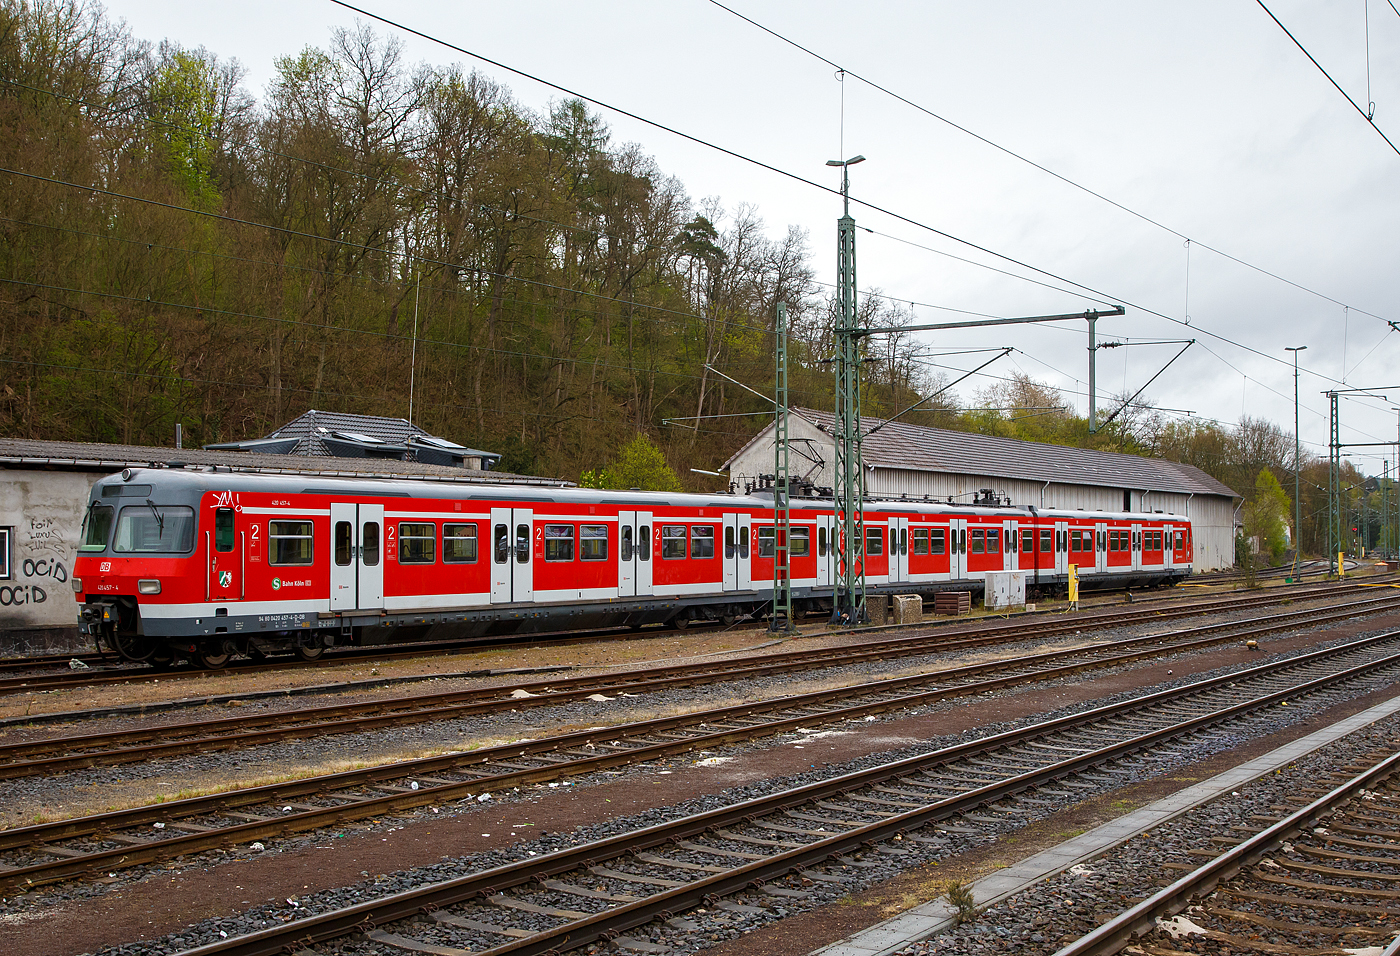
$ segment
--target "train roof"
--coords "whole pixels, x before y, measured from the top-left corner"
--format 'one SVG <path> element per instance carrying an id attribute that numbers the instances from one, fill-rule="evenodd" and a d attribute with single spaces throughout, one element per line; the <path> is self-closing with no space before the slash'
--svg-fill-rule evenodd
<path id="1" fill-rule="evenodd" d="M 131 468 L 98 482 L 92 494 L 100 498 L 111 484 L 158 484 L 166 495 L 173 491 L 194 497 L 208 491 L 224 491 L 386 497 L 408 497 L 503 501 L 598 503 L 649 510 L 668 507 L 772 509 L 772 492 L 743 495 L 533 486 L 476 481 L 465 478 L 429 480 L 361 475 L 348 477 L 313 473 L 279 474 L 253 473 L 209 467 Z M 886 513 L 951 513 L 956 515 L 1012 518 L 1033 515 L 1069 520 L 1114 521 L 1165 519 L 1170 515 L 960 504 L 921 499 L 870 499 L 865 510 Z M 832 498 L 793 496 L 790 507 L 797 512 L 831 508 Z"/>

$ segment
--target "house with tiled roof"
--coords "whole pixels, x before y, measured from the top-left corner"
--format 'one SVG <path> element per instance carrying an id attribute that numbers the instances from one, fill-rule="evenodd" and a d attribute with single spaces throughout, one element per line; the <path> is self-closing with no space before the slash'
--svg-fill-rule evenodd
<path id="1" fill-rule="evenodd" d="M 967 504 L 989 498 L 1021 506 L 1103 512 L 1155 512 L 1187 516 L 1192 522 L 1195 570 L 1210 570 L 1233 565 L 1238 494 L 1196 467 L 1155 458 L 1032 442 L 897 422 L 865 421 L 862 445 L 864 492 L 870 498 L 918 499 Z M 797 407 L 790 416 L 790 475 L 815 490 L 834 486 L 834 414 Z M 774 471 L 774 428 L 769 424 L 724 465 L 736 491 L 757 487 Z"/>
<path id="2" fill-rule="evenodd" d="M 460 445 L 432 435 L 405 419 L 332 412 L 311 409 L 263 438 L 209 445 L 206 450 L 236 451 L 316 457 L 387 459 L 488 471 L 499 461 L 501 455 Z"/>

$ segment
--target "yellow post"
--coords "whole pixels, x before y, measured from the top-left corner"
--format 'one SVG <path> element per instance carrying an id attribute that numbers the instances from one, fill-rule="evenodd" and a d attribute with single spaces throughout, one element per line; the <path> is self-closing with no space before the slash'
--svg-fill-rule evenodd
<path id="1" fill-rule="evenodd" d="M 1344 577 L 1344 552 L 1340 551 L 1337 554 L 1337 563 L 1338 579 Z"/>
<path id="2" fill-rule="evenodd" d="M 1078 610 L 1079 592 L 1078 566 L 1075 564 L 1068 565 L 1068 595 L 1071 609 Z"/>

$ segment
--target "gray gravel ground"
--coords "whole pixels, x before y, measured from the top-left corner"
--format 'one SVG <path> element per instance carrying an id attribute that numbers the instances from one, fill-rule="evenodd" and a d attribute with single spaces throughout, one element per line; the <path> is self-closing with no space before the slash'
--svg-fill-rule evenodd
<path id="1" fill-rule="evenodd" d="M 498 852 L 476 855 L 365 880 L 359 884 L 272 906 L 260 906 L 234 917 L 205 922 L 167 938 L 102 950 L 102 956 L 173 953 L 229 935 L 248 933 L 284 921 L 353 904 L 434 881 L 449 879 L 516 859 L 606 837 L 971 739 L 1007 730 L 1029 721 L 982 727 L 978 732 L 934 740 L 918 748 L 872 755 L 862 760 L 702 797 L 674 806 L 607 821 L 569 834 L 541 834 L 539 839 Z M 777 897 L 757 891 L 734 898 L 721 907 L 685 914 L 683 920 L 640 928 L 631 936 L 665 944 L 678 952 L 696 951 L 797 912 L 833 902 L 855 891 L 889 880 L 908 867 L 943 860 L 986 844 L 1063 808 L 1039 802 L 1015 806 L 1009 814 L 988 809 L 956 824 L 928 830 L 931 842 L 904 841 L 872 849 L 833 872 L 850 882 L 803 885 L 803 898 Z M 1001 921 L 995 913 L 909 952 L 932 952 L 929 947 L 966 945 L 968 953 L 1032 946 L 1053 946 L 1063 934 L 1049 920 L 1064 915 L 1092 926 L 1161 871 L 1158 862 L 1150 872 L 1145 857 L 1133 857 L 1121 869 L 1100 877 L 1064 877 L 1072 888 Z M 1293 702 L 1289 708 L 1272 708 L 1221 729 L 1196 735 L 1187 747 L 1176 741 L 1167 754 L 1137 756 L 1103 771 L 1097 791 L 1080 791 L 1081 798 L 1154 777 L 1302 721 L 1334 704 L 1390 684 L 1394 677 L 1375 677 L 1341 692 L 1320 694 Z M 1232 818 L 1206 819 L 1199 826 L 1212 830 L 1247 815 L 1269 801 L 1263 797 L 1250 803 L 1232 798 L 1220 804 Z M 59 887 L 10 902 L 25 906 L 98 892 L 91 886 Z M 1035 721 L 1143 695 L 1136 690 L 1039 717 Z M 495 796 L 502 801 L 539 799 L 543 787 Z M 1162 854 L 1183 849 L 1186 838 L 1162 836 Z M 375 944 L 359 943 L 341 952 L 380 952 Z M 1151 841 L 1133 841 L 1129 853 L 1145 853 Z M 623 772 L 644 777 L 655 770 L 642 765 Z M 744 749 L 762 749 L 784 740 L 752 743 Z M 1153 690 L 1188 682 L 1184 677 Z M 929 714 L 957 703 L 928 708 Z M 1262 785 L 1289 786 L 1271 780 Z"/>

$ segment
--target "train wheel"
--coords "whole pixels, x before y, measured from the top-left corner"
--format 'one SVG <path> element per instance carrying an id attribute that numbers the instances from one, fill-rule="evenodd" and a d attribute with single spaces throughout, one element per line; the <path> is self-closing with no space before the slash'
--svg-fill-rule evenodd
<path id="1" fill-rule="evenodd" d="M 691 624 L 691 618 L 685 613 L 683 613 L 672 620 L 672 624 L 679 629 L 685 629 Z"/>
<path id="2" fill-rule="evenodd" d="M 170 669 L 174 663 L 174 655 L 167 649 L 162 648 L 155 651 L 148 660 L 153 669 L 161 671 Z"/>
<path id="3" fill-rule="evenodd" d="M 209 648 L 202 648 L 194 654 L 195 663 L 202 669 L 213 670 L 222 669 L 227 665 L 231 655 L 223 650 L 216 650 Z"/>
<path id="4" fill-rule="evenodd" d="M 295 653 L 301 660 L 308 661 L 313 661 L 321 658 L 324 652 L 325 648 L 319 644 L 315 646 L 307 646 L 299 644 L 295 649 Z"/>

